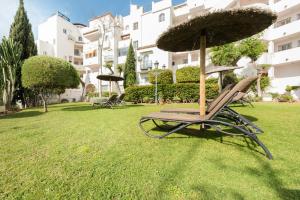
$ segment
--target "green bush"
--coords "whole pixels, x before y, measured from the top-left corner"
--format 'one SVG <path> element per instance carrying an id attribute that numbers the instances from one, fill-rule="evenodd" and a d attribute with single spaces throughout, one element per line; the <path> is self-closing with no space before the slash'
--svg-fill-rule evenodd
<path id="1" fill-rule="evenodd" d="M 159 95 L 164 101 L 168 100 L 173 102 L 173 99 L 179 100 L 182 102 L 196 102 L 199 98 L 199 84 L 195 83 L 190 83 L 186 84 L 180 83 L 172 84 L 158 85 L 158 91 Z M 125 93 L 126 91 L 126 101 L 138 103 L 145 103 L 150 99 L 154 99 L 155 91 L 155 87 L 153 84 L 148 86 L 134 86 L 126 88 Z M 208 79 L 206 83 L 206 97 L 209 99 L 215 98 L 218 94 L 218 87 L 216 79 Z"/>
<path id="2" fill-rule="evenodd" d="M 291 95 L 287 93 L 281 95 L 277 98 L 279 102 L 293 102 L 293 98 L 292 95 Z"/>
<path id="3" fill-rule="evenodd" d="M 97 92 L 90 92 L 85 95 L 90 98 L 96 97 L 99 97 L 99 93 Z M 109 97 L 109 93 L 110 92 L 106 91 L 102 93 L 102 97 Z M 115 92 L 112 92 L 112 95 L 119 95 Z"/>
<path id="4" fill-rule="evenodd" d="M 200 68 L 198 67 L 188 66 L 190 67 L 185 67 L 177 70 L 176 73 L 176 82 L 179 83 L 198 83 L 200 79 Z"/>
<path id="5" fill-rule="evenodd" d="M 233 73 L 235 72 L 229 72 L 225 74 L 223 78 L 223 81 L 222 86 L 225 88 L 227 85 L 232 84 L 236 84 L 238 82 L 238 78 L 237 78 L 236 74 Z"/>
<path id="6" fill-rule="evenodd" d="M 149 72 L 148 77 L 149 75 L 149 81 L 151 84 L 155 84 L 155 74 L 153 73 L 157 72 L 160 74 L 157 77 L 157 83 L 160 84 L 172 84 L 173 82 L 173 75 L 171 70 L 167 69 L 168 70 L 156 69 L 158 70 L 153 70 Z"/>
<path id="7" fill-rule="evenodd" d="M 287 85 L 285 90 L 290 93 L 290 92 L 294 90 L 298 90 L 300 87 L 300 86 L 291 86 Z"/>
<path id="8" fill-rule="evenodd" d="M 267 76 L 262 76 L 261 79 L 260 83 L 261 85 L 261 90 L 264 91 L 265 91 L 265 90 L 269 85 L 270 87 L 271 82 L 269 77 Z M 251 89 L 253 92 L 257 92 L 257 87 L 256 89 L 257 84 L 255 83 L 253 83 L 251 87 Z"/>

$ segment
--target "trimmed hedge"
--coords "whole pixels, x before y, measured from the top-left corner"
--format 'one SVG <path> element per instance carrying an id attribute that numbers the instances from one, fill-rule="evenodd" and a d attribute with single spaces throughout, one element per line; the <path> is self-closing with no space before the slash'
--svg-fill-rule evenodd
<path id="1" fill-rule="evenodd" d="M 164 101 L 169 100 L 173 100 L 174 98 L 178 99 L 182 102 L 196 102 L 199 98 L 199 84 L 195 83 L 182 84 L 181 82 L 176 84 L 172 84 L 158 85 L 158 92 L 161 99 L 162 97 Z M 146 99 L 154 99 L 155 89 L 155 85 L 150 85 L 148 86 L 134 86 L 126 88 L 125 93 L 126 91 L 126 101 L 138 103 L 148 103 L 143 101 Z M 216 79 L 209 79 L 206 83 L 206 97 L 209 99 L 215 98 L 218 94 L 218 85 Z"/>
<path id="2" fill-rule="evenodd" d="M 148 77 L 149 75 L 149 81 L 151 84 L 155 84 L 155 76 L 154 72 L 158 72 L 160 73 L 157 77 L 157 83 L 160 84 L 172 84 L 173 82 L 173 76 L 172 71 L 168 69 L 165 70 L 159 69 L 155 70 L 150 71 Z"/>
<path id="3" fill-rule="evenodd" d="M 198 67 L 193 66 L 189 66 L 177 70 L 176 73 L 176 82 L 179 83 L 199 83 L 200 79 L 200 68 Z"/>

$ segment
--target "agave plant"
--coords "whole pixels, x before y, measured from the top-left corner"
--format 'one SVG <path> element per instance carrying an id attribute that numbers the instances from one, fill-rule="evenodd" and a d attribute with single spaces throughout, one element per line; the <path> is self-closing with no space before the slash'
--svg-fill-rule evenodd
<path id="1" fill-rule="evenodd" d="M 3 102 L 7 111 L 11 108 L 11 104 L 15 90 L 16 72 L 18 67 L 20 67 L 21 63 L 21 49 L 19 44 L 10 39 L 7 39 L 4 37 L 0 46 L 0 71 L 2 79 L 2 86 L 3 94 L 2 92 Z"/>

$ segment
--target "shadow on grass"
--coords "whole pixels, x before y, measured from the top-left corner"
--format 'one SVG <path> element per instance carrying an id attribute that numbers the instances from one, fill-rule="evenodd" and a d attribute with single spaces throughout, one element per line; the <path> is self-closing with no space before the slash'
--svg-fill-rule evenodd
<path id="1" fill-rule="evenodd" d="M 193 125 L 193 126 L 176 131 L 176 134 L 178 134 L 181 136 L 171 134 L 163 139 L 187 139 L 191 137 L 195 137 L 204 139 L 209 140 L 213 140 L 221 143 L 226 145 L 239 146 L 239 148 L 247 148 L 247 149 L 262 155 L 265 156 L 265 152 L 262 150 L 260 146 L 251 139 L 243 136 L 236 130 L 235 130 L 228 128 L 225 130 L 228 132 L 238 134 L 236 135 L 228 135 L 217 131 L 212 129 L 204 129 L 200 130 L 200 125 Z M 165 130 L 160 129 L 162 128 L 156 127 L 152 128 L 148 131 L 155 131 L 160 135 L 161 135 L 169 131 L 170 131 L 169 127 L 173 127 L 166 124 L 160 124 L 160 127 L 164 128 Z M 234 140 L 223 140 L 227 138 L 232 138 L 234 137 L 238 139 L 243 139 L 245 145 L 238 143 L 234 142 Z"/>
<path id="2" fill-rule="evenodd" d="M 212 162 L 219 167 L 223 169 L 233 170 L 237 171 L 241 171 L 261 179 L 264 183 L 266 187 L 270 188 L 277 194 L 280 199 L 287 200 L 293 200 L 300 199 L 300 190 L 298 189 L 290 189 L 286 188 L 282 181 L 280 180 L 279 176 L 281 172 L 282 171 L 275 171 L 272 167 L 272 162 L 275 162 L 265 158 L 254 155 L 256 154 L 251 154 L 245 149 L 240 149 L 239 147 L 240 152 L 241 150 L 245 155 L 254 157 L 258 164 L 258 168 L 257 166 L 253 167 L 249 165 L 248 167 L 244 168 L 238 168 L 237 165 L 231 166 L 227 166 L 221 161 L 217 159 L 211 159 L 210 161 Z M 264 196 L 260 198 L 264 199 Z"/>
<path id="3" fill-rule="evenodd" d="M 160 184 L 157 188 L 158 194 L 164 194 L 171 186 L 171 191 L 177 191 L 178 180 L 184 179 L 185 170 L 187 170 L 187 166 L 189 166 L 189 163 L 194 160 L 194 157 L 198 155 L 194 152 L 200 147 L 198 143 L 194 143 L 194 144 L 190 146 L 188 150 L 178 159 L 177 160 L 176 164 L 172 165 L 173 169 L 168 170 L 168 173 L 164 174 L 160 180 Z M 192 188 L 199 196 L 200 199 L 216 199 L 216 186 L 212 185 L 193 185 Z M 235 199 L 244 199 L 242 195 L 237 191 L 235 191 L 232 189 L 227 191 L 227 195 L 229 195 Z M 208 177 L 203 177 L 204 180 Z"/>
<path id="4" fill-rule="evenodd" d="M 66 107 L 60 110 L 65 111 L 86 111 L 106 109 L 107 110 L 111 110 L 128 109 L 134 107 L 141 107 L 144 105 L 129 105 L 119 106 L 115 106 L 112 108 L 96 106 L 93 107 L 92 105 L 88 105 L 84 106 L 72 106 Z"/>
<path id="5" fill-rule="evenodd" d="M 10 119 L 25 118 L 34 117 L 44 114 L 43 112 L 35 111 L 24 111 L 26 112 L 22 112 L 11 114 L 9 114 L 5 116 L 1 116 L 0 119 Z"/>
<path id="6" fill-rule="evenodd" d="M 251 151 L 259 152 L 258 151 L 253 147 L 251 139 L 249 143 L 245 137 L 246 145 L 237 144 L 231 141 L 223 144 L 233 145 L 233 147 L 238 149 L 243 154 L 246 156 L 253 157 L 256 161 L 257 165 L 253 166 L 249 165 L 246 167 L 239 167 L 239 165 L 235 165 L 229 166 L 223 163 L 223 161 L 219 159 L 211 158 L 209 161 L 224 170 L 231 170 L 242 172 L 258 179 L 262 182 L 265 187 L 272 189 L 279 198 L 285 200 L 289 200 L 300 199 L 300 190 L 296 188 L 287 188 L 281 180 L 279 174 L 283 172 L 279 170 L 277 171 L 272 168 L 272 160 L 268 160 L 265 156 L 263 157 L 256 154 L 251 153 Z M 195 149 L 199 148 L 199 145 L 193 144 L 186 154 L 180 158 L 174 168 L 170 170 L 170 175 L 165 176 L 161 181 L 162 184 L 159 187 L 159 191 L 163 193 L 167 186 L 172 184 L 172 179 L 175 173 L 177 178 L 184 175 L 181 172 L 185 169 L 187 164 L 192 160 L 195 153 Z M 180 138 L 196 137 L 201 138 L 217 140 L 224 135 L 210 130 L 206 130 L 201 132 L 195 129 L 185 129 L 176 133 L 189 137 L 179 137 Z M 195 185 L 191 188 L 201 195 L 205 199 L 214 199 L 215 197 L 214 192 L 210 191 L 216 191 L 216 187 L 212 185 Z M 243 195 L 237 191 L 230 188 L 226 193 L 235 199 L 244 199 Z M 265 155 L 265 154 L 260 152 L 258 153 Z M 263 199 L 266 197 L 262 196 L 261 198 Z M 171 139 L 172 137 L 168 137 L 166 138 Z M 178 139 L 178 137 L 173 137 L 174 138 Z M 177 185 L 175 183 L 172 185 Z"/>

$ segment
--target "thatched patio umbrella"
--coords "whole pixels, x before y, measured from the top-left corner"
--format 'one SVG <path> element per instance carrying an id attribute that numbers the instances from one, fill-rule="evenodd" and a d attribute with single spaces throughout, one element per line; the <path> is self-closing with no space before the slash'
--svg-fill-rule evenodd
<path id="1" fill-rule="evenodd" d="M 98 79 L 105 81 L 109 81 L 109 97 L 111 96 L 112 90 L 112 86 L 111 82 L 113 81 L 117 83 L 119 81 L 123 81 L 124 79 L 123 77 L 112 75 L 98 75 L 97 78 Z"/>
<path id="2" fill-rule="evenodd" d="M 166 32 L 161 35 L 157 42 L 158 48 L 168 51 L 175 52 L 191 51 L 200 49 L 200 116 L 204 118 L 205 116 L 205 103 L 206 99 L 205 94 L 205 60 L 206 48 L 217 46 L 236 41 L 249 37 L 262 31 L 271 25 L 278 17 L 270 11 L 253 8 L 249 8 L 247 9 L 239 9 L 220 11 L 210 13 L 197 17 L 177 26 L 171 28 Z"/>

